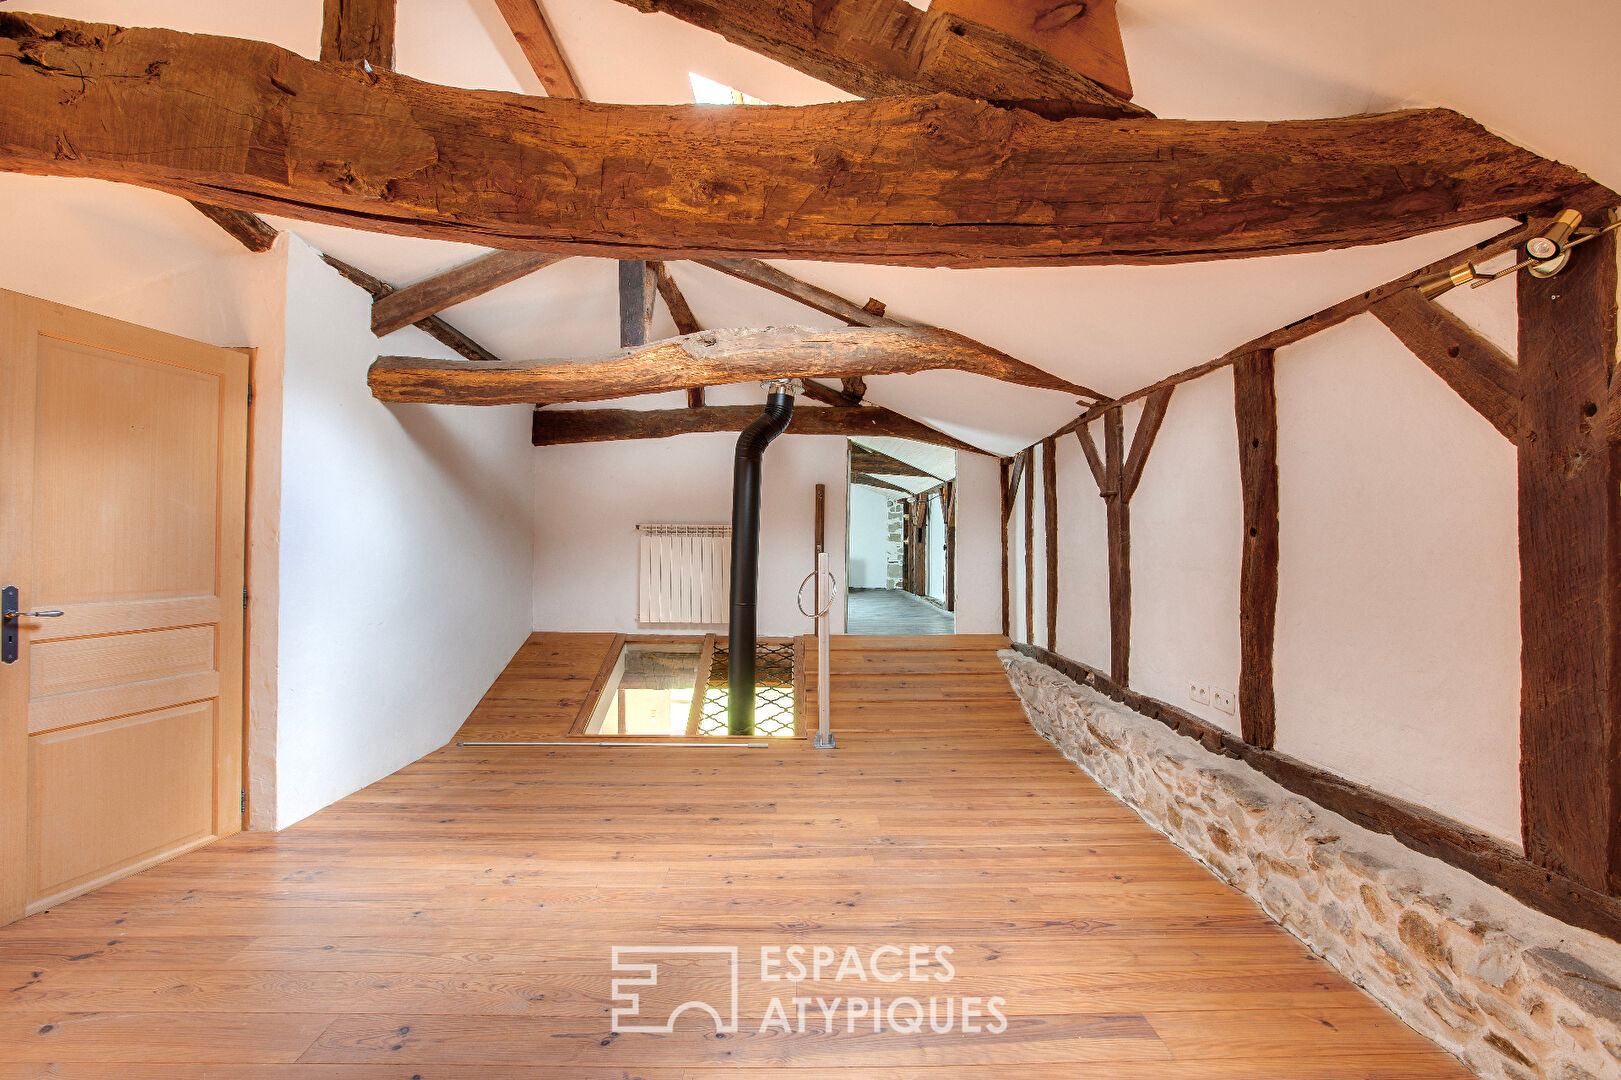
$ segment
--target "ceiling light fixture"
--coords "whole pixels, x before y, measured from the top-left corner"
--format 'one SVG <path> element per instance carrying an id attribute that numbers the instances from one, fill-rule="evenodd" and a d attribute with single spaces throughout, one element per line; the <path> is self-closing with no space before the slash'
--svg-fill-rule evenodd
<path id="1" fill-rule="evenodd" d="M 1581 228 L 1582 214 L 1579 210 L 1567 209 L 1559 214 L 1544 233 L 1527 241 L 1525 247 L 1528 257 L 1512 266 L 1492 274 L 1484 274 L 1471 263 L 1464 263 L 1439 276 L 1416 286 L 1420 294 L 1429 301 L 1467 282 L 1474 289 L 1527 268 L 1534 277 L 1549 278 L 1559 273 L 1568 263 L 1573 249 L 1605 233 L 1621 228 L 1621 207 L 1609 210 L 1610 221 L 1602 227 Z"/>

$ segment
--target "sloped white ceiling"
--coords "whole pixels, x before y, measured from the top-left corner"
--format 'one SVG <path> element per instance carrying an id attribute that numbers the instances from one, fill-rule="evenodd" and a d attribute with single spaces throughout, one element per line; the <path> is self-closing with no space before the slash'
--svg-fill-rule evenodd
<path id="1" fill-rule="evenodd" d="M 1298 0 L 1119 0 L 1123 32 L 1139 102 L 1165 117 L 1259 119 L 1329 116 L 1410 105 L 1449 105 L 1530 148 L 1621 188 L 1621 141 L 1613 118 L 1621 100 L 1621 67 L 1610 54 L 1621 35 L 1621 5 L 1611 0 L 1427 0 L 1368 0 L 1352 5 L 1299 4 Z M 895 314 L 955 329 L 1105 394 L 1125 393 L 1501 230 L 1498 222 L 1371 248 L 1294 256 L 1153 267 L 939 270 L 809 262 L 780 263 L 789 271 L 859 302 L 875 295 Z M 542 0 L 585 92 L 597 100 L 628 103 L 689 102 L 691 70 L 780 105 L 844 99 L 849 95 L 667 16 L 645 16 L 614 0 Z M 452 310 L 445 318 L 503 356 L 563 358 L 602 353 L 617 345 L 612 263 L 574 258 Z M 1018 450 L 1076 415 L 1073 398 L 949 372 L 870 379 L 869 397 L 998 453 Z M 491 0 L 399 0 L 397 66 L 405 74 L 451 85 L 540 93 Z M 235 5 L 206 0 L 28 0 L 22 7 L 77 17 L 258 38 L 313 56 L 318 51 L 320 0 Z M 478 253 L 471 247 L 278 220 L 318 247 L 399 286 L 426 277 Z M 833 321 L 785 299 L 690 264 L 676 264 L 675 274 L 704 325 L 833 325 Z M 106 202 L 106 215 L 136 215 L 165 252 L 208 254 L 220 243 L 181 201 L 143 193 Z M 63 194 L 87 220 L 99 212 L 79 195 Z M 673 332 L 661 306 L 657 332 Z"/>

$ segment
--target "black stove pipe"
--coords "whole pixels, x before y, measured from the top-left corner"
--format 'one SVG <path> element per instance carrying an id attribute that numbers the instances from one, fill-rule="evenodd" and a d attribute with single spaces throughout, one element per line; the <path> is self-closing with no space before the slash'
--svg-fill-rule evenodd
<path id="1" fill-rule="evenodd" d="M 743 430 L 736 445 L 732 522 L 731 585 L 731 616 L 729 628 L 729 699 L 728 734 L 750 736 L 754 735 L 758 566 L 759 513 L 762 457 L 767 445 L 787 428 L 792 417 L 795 398 L 785 384 L 773 384 L 762 413 Z"/>

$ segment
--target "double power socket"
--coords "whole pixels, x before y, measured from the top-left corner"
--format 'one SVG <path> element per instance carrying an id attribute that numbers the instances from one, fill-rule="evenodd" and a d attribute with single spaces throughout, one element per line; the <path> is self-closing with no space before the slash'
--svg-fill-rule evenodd
<path id="1" fill-rule="evenodd" d="M 1213 688 L 1207 684 L 1194 682 L 1189 684 L 1189 697 L 1195 703 L 1211 706 L 1230 715 L 1236 715 L 1236 705 L 1234 692 Z"/>

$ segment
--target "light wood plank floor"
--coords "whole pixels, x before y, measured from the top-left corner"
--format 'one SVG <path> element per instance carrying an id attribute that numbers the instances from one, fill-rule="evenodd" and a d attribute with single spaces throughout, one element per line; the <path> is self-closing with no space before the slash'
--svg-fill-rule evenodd
<path id="1" fill-rule="evenodd" d="M 939 1080 L 1465 1078 L 1460 1066 L 1421 1040 L 1105 794 L 1031 731 L 993 656 L 998 638 L 840 639 L 834 653 L 833 711 L 840 748 L 829 754 L 795 743 L 759 750 L 445 748 L 278 835 L 239 835 L 0 931 L 0 1075 L 181 1080 L 237 1076 L 281 1078 L 542 1078 Z M 610 947 L 738 946 L 742 958 L 739 1032 L 718 1037 L 707 1017 L 686 1014 L 668 1035 L 611 1033 Z M 611 640 L 608 635 L 535 635 L 464 727 L 464 738 L 558 738 L 568 728 Z M 759 1030 L 772 995 L 815 997 L 1005 997 L 1006 1031 L 894 1033 L 840 1011 L 831 1034 L 813 1004 L 805 1031 Z M 834 950 L 951 946 L 951 982 L 842 982 L 760 983 L 760 948 L 798 944 Z M 665 993 L 722 995 L 727 977 L 703 959 L 668 966 Z M 672 1005 L 648 990 L 647 1010 Z"/>

